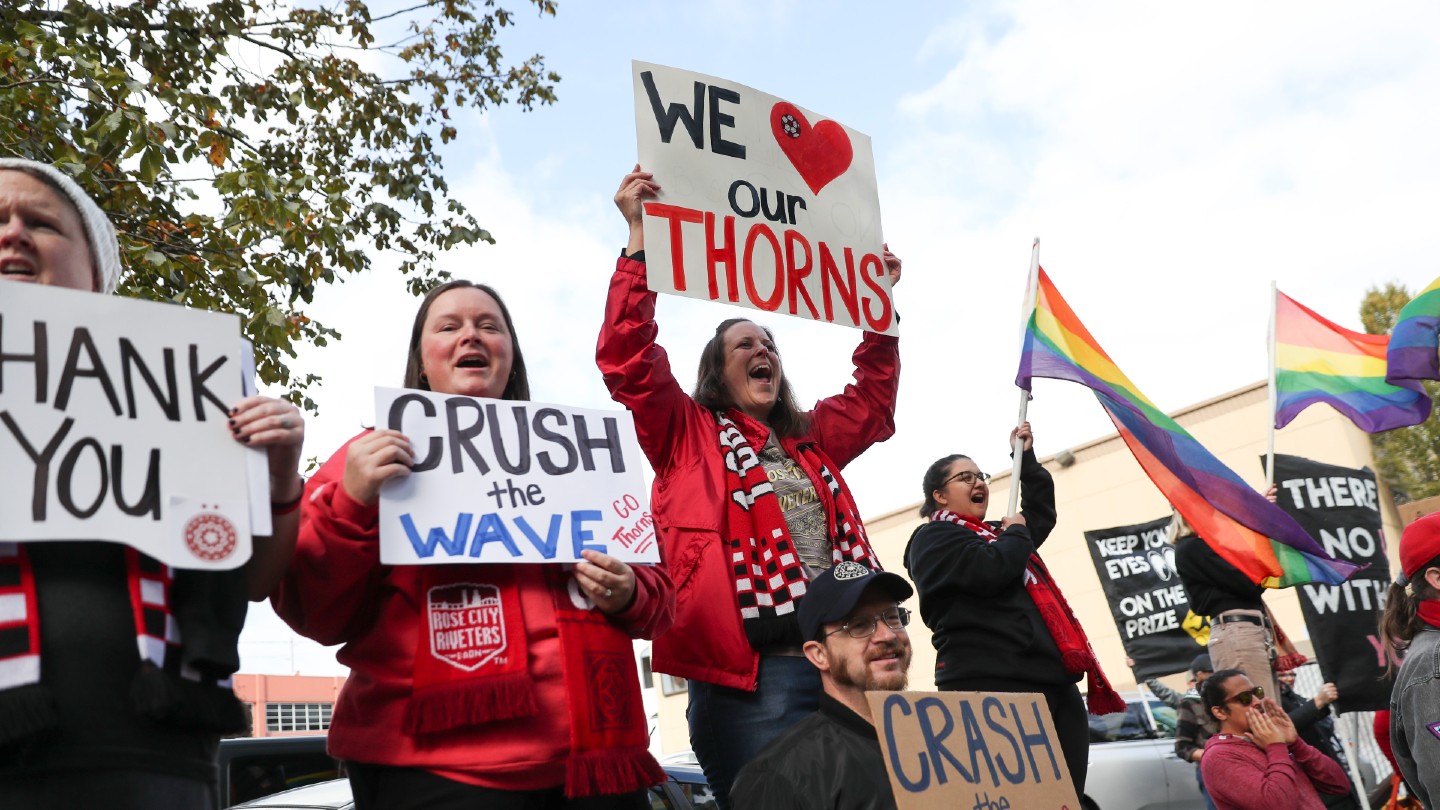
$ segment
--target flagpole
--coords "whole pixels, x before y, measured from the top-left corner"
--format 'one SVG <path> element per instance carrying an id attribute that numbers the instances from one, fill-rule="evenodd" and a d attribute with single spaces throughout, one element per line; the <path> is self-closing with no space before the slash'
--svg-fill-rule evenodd
<path id="1" fill-rule="evenodd" d="M 1036 237 L 1032 245 L 1032 255 L 1029 268 L 1024 307 L 1022 311 L 1020 348 L 1023 357 L 1025 335 L 1028 327 L 1028 323 L 1034 312 L 1038 293 L 1038 279 L 1040 238 Z M 1006 516 L 1016 514 L 1019 500 L 1019 481 L 1023 457 L 1024 440 L 1018 437 L 1012 448 L 1013 460 L 1008 503 Z M 1022 425 L 1026 422 L 1030 392 L 1022 388 L 1020 392 L 1020 399 L 1016 427 Z"/>
<path id="2" fill-rule="evenodd" d="M 1265 470 L 1266 474 L 1266 491 L 1275 483 L 1274 469 L 1275 447 L 1275 426 L 1278 397 L 1277 386 L 1277 361 L 1276 328 L 1278 301 L 1276 281 L 1272 280 L 1270 287 L 1270 307 L 1268 333 L 1268 360 L 1269 364 L 1268 393 L 1269 406 L 1268 415 L 1268 443 Z"/>

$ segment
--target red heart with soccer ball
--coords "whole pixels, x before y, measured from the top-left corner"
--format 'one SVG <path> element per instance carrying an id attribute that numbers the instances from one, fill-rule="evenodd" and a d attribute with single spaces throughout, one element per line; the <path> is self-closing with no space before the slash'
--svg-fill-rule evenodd
<path id="1" fill-rule="evenodd" d="M 782 151 L 794 166 L 812 192 L 818 195 L 821 189 L 847 171 L 853 159 L 853 149 L 849 138 L 843 127 L 831 120 L 822 121 L 812 127 L 799 109 L 792 104 L 782 101 L 772 106 L 771 117 L 772 131 Z"/>

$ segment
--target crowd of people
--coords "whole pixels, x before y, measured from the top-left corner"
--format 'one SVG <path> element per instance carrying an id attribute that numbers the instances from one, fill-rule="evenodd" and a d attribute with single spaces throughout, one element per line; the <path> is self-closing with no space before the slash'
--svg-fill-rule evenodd
<path id="1" fill-rule="evenodd" d="M 989 478 L 968 455 L 944 455 L 919 475 L 923 518 L 900 560 L 879 561 L 841 471 L 870 447 L 894 435 L 899 373 L 898 338 L 865 331 L 853 354 L 854 382 L 803 410 L 771 332 L 746 318 L 722 321 L 705 347 L 689 393 L 657 342 L 656 295 L 647 287 L 642 206 L 661 189 L 638 165 L 614 195 L 629 232 L 611 280 L 595 361 L 614 400 L 634 413 L 639 442 L 657 476 L 651 505 L 663 564 L 637 566 L 589 549 L 577 564 L 399 566 L 379 561 L 378 500 L 383 485 L 409 474 L 416 450 L 402 432 L 376 427 L 351 438 L 306 482 L 298 476 L 306 421 L 289 402 L 259 395 L 234 403 L 227 426 L 235 440 L 268 453 L 273 531 L 236 572 L 173 571 L 165 607 L 178 626 L 170 650 L 156 661 L 136 646 L 139 579 L 164 566 L 123 545 L 89 541 L 0 544 L 0 585 L 24 589 L 32 606 L 15 617 L 37 645 L 34 670 L 0 669 L 0 807 L 210 808 L 217 806 L 214 759 L 219 736 L 244 731 L 248 719 L 229 687 L 247 600 L 268 600 L 295 632 L 338 649 L 351 673 L 334 707 L 328 747 L 345 764 L 358 808 L 643 808 L 662 771 L 651 756 L 631 640 L 651 639 L 654 669 L 688 679 L 690 741 L 721 808 L 894 808 L 895 804 L 865 692 L 905 689 L 911 656 L 908 601 L 913 595 L 936 648 L 938 689 L 1044 694 L 1076 794 L 1086 789 L 1090 714 L 1124 710 L 1039 552 L 1057 520 L 1054 481 L 1037 459 L 1028 422 L 1009 435 L 1019 462 L 1020 511 L 989 522 Z M 1191 692 L 1174 696 L 1181 718 L 1176 753 L 1191 762 L 1214 808 L 1313 808 L 1352 791 L 1322 718 L 1337 695 L 1328 683 L 1312 701 L 1294 695 L 1284 671 L 1295 664 L 1257 588 L 1176 518 L 1178 571 L 1196 609 L 1213 617 L 1210 654 L 1195 660 Z M 39 162 L 3 158 L 0 168 L 0 279 L 112 294 L 121 271 L 115 231 L 104 214 L 65 173 Z M 428 291 L 414 317 L 402 383 L 409 390 L 526 401 L 531 387 L 517 326 L 498 291 L 483 284 L 453 280 Z M 1405 572 L 1386 613 L 1386 639 L 1409 650 L 1397 680 L 1393 733 L 1400 770 L 1424 802 L 1440 776 L 1440 634 L 1440 516 L 1407 528 L 1401 550 Z M 461 668 L 429 654 L 430 605 L 452 593 L 493 599 L 503 615 L 509 654 Z M 883 260 L 892 286 L 901 280 L 901 261 L 886 247 Z M 910 580 L 883 570 L 882 562 L 904 566 Z"/>

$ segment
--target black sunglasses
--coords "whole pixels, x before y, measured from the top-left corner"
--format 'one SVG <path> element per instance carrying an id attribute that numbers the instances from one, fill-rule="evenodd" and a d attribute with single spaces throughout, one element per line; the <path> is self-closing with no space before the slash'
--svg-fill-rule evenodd
<path id="1" fill-rule="evenodd" d="M 1223 703 L 1239 702 L 1241 706 L 1247 707 L 1257 700 L 1263 700 L 1265 696 L 1265 690 L 1259 686 L 1254 687 L 1254 688 L 1240 692 L 1224 700 Z"/>

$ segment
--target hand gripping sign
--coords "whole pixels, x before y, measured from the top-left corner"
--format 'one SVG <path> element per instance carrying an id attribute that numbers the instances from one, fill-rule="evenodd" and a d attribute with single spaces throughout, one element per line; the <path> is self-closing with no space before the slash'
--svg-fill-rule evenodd
<path id="1" fill-rule="evenodd" d="M 405 433 L 417 454 L 410 475 L 388 481 L 380 490 L 380 553 L 384 564 L 576 562 L 585 548 L 600 551 L 630 563 L 659 563 L 659 548 L 641 471 L 641 454 L 630 413 L 408 390 L 376 388 L 376 424 Z"/>
<path id="2" fill-rule="evenodd" d="M 234 569 L 249 559 L 251 547 L 246 447 L 234 441 L 226 426 L 229 406 L 240 399 L 242 363 L 238 319 L 233 316 L 46 286 L 7 283 L 0 299 L 0 531 L 0 541 L 104 540 L 124 543 L 179 569 Z"/>
<path id="3" fill-rule="evenodd" d="M 869 137 L 790 102 L 729 81 L 637 61 L 633 65 L 639 162 L 662 186 L 659 197 L 645 204 L 645 234 L 649 289 L 659 292 L 715 301 L 895 335 L 897 326 L 886 270 L 875 172 Z"/>

